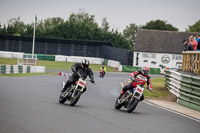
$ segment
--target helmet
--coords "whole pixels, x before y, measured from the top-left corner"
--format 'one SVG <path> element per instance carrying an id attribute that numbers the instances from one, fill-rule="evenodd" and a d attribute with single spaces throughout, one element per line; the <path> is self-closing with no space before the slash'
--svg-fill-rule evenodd
<path id="1" fill-rule="evenodd" d="M 144 75 L 148 75 L 148 74 L 150 70 L 151 69 L 147 66 L 145 66 L 142 68 L 142 72 Z"/>
<path id="2" fill-rule="evenodd" d="M 88 59 L 84 59 L 83 61 L 82 59 L 82 66 L 86 71 L 88 69 L 89 65 L 89 60 Z"/>

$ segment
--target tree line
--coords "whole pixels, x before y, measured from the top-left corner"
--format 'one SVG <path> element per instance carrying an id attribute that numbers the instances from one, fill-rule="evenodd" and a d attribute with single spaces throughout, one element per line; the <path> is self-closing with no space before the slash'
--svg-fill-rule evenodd
<path id="1" fill-rule="evenodd" d="M 133 23 L 129 25 L 124 29 L 122 33 L 121 33 L 114 29 L 110 29 L 109 23 L 108 23 L 106 18 L 104 18 L 103 17 L 101 26 L 99 26 L 95 20 L 95 16 L 82 11 L 77 12 L 79 13 L 73 13 L 69 16 L 68 20 L 64 21 L 64 19 L 57 17 L 52 18 L 48 18 L 44 20 L 38 20 L 36 24 L 36 37 L 47 38 L 63 39 L 80 40 L 104 41 L 107 41 L 112 43 L 115 47 L 119 48 L 123 48 L 131 50 L 133 50 L 133 45 L 135 38 L 136 33 L 138 29 L 164 30 L 173 31 L 178 31 L 178 28 L 177 28 L 163 20 L 158 20 L 147 22 L 145 25 L 141 26 L 137 26 L 137 25 Z M 16 18 L 11 18 L 8 22 L 7 26 L 0 23 L 0 35 L 23 36 L 28 37 L 32 37 L 33 35 L 34 23 L 28 24 L 24 24 L 24 22 L 20 20 L 20 16 Z M 200 32 L 200 20 L 193 25 L 189 26 L 187 30 L 185 31 L 194 32 Z"/>

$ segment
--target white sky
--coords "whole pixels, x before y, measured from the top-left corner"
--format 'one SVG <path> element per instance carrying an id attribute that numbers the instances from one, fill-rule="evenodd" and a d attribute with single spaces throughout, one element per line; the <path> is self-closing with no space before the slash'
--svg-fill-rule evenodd
<path id="1" fill-rule="evenodd" d="M 71 13 L 77 13 L 80 9 L 84 9 L 86 13 L 89 13 L 89 15 L 95 15 L 95 20 L 101 27 L 102 19 L 106 17 L 111 29 L 113 28 L 121 33 L 128 24 L 134 23 L 137 25 L 144 25 L 148 22 L 152 20 L 156 20 L 158 19 L 163 20 L 177 28 L 181 31 L 185 31 L 185 28 L 188 28 L 188 25 L 193 25 L 196 21 L 200 20 L 200 0 L 0 0 L 0 24 L 7 24 L 9 19 L 14 18 L 20 17 L 22 21 L 26 24 L 31 24 L 34 20 L 35 13 L 37 16 L 38 20 L 43 20 L 47 18 L 58 17 L 62 18 L 66 21 Z"/>

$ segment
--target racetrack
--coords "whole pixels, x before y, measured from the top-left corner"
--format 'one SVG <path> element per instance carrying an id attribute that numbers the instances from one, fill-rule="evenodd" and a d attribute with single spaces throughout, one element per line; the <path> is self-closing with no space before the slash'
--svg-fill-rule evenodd
<path id="1" fill-rule="evenodd" d="M 124 109 L 118 110 L 114 109 L 114 103 L 121 90 L 119 83 L 129 78 L 129 73 L 108 73 L 103 79 L 98 77 L 98 73 L 95 73 L 95 78 L 96 84 L 87 83 L 87 90 L 81 97 L 78 103 L 73 108 L 67 104 L 59 104 L 58 99 L 61 88 L 61 83 L 67 79 L 66 77 L 44 75 L 40 76 L 20 77 L 0 77 L 0 133 L 79 133 L 131 133 L 180 133 L 198 133 L 200 130 L 200 123 L 182 116 L 150 105 L 143 102 L 141 102 L 133 113 L 127 113 Z"/>

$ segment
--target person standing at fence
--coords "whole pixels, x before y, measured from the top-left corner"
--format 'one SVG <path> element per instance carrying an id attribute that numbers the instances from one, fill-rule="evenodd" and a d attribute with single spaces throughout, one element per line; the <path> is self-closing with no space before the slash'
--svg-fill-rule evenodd
<path id="1" fill-rule="evenodd" d="M 200 51 L 200 37 L 197 35 L 195 39 L 197 42 L 197 50 Z"/>
<path id="2" fill-rule="evenodd" d="M 182 43 L 183 43 L 185 48 L 184 47 L 184 51 L 194 51 L 193 47 L 192 46 L 189 42 L 189 38 L 188 40 L 183 40 Z"/>
<path id="3" fill-rule="evenodd" d="M 189 44 L 191 44 L 194 50 L 195 52 L 197 48 L 197 42 L 194 38 L 194 36 L 190 36 L 189 39 Z"/>

